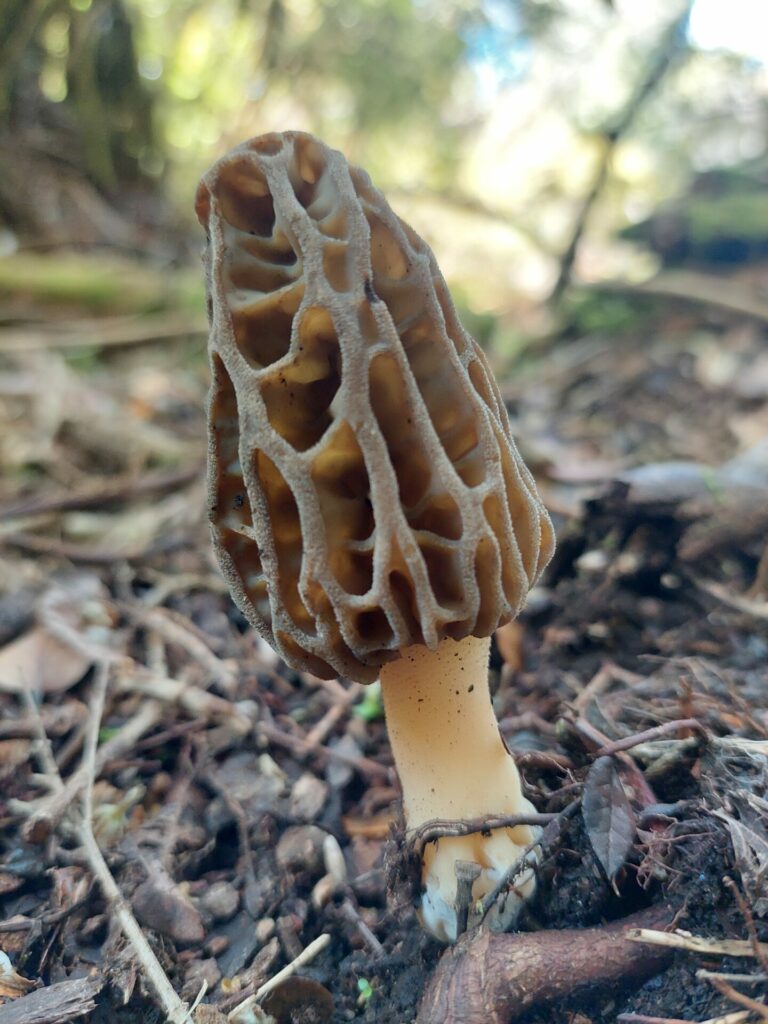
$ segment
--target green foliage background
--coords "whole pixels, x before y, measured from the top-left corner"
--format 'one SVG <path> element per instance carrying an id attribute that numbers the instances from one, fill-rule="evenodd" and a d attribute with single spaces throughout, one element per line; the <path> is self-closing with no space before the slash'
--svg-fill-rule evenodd
<path id="1" fill-rule="evenodd" d="M 580 216 L 585 221 L 566 277 L 590 280 L 648 273 L 649 230 L 636 227 L 664 202 L 681 195 L 701 170 L 748 167 L 746 188 L 696 196 L 687 211 L 689 235 L 700 238 L 737 219 L 762 246 L 764 217 L 752 214 L 766 169 L 768 89 L 766 67 L 735 53 L 696 51 L 685 32 L 692 4 L 680 0 L 358 0 L 0 0 L 0 222 L 11 247 L 112 245 L 145 255 L 188 260 L 194 250 L 191 199 L 199 174 L 231 145 L 263 131 L 297 128 L 314 131 L 368 169 L 396 206 L 435 247 L 450 281 L 478 317 L 514 312 L 524 322 L 527 308 L 551 294 Z M 583 204 L 596 182 L 594 202 Z"/>

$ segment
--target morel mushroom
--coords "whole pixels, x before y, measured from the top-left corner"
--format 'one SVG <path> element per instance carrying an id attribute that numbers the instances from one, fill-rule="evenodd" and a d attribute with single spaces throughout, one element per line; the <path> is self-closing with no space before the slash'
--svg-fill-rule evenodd
<path id="1" fill-rule="evenodd" d="M 380 676 L 390 739 L 402 784 L 406 822 L 411 831 L 434 819 L 452 820 L 531 813 L 513 760 L 501 738 L 490 701 L 488 678 L 489 635 L 517 613 L 554 548 L 551 523 L 512 439 L 507 414 L 484 355 L 460 323 L 434 256 L 422 239 L 395 214 L 364 172 L 308 134 L 290 132 L 260 136 L 231 151 L 203 178 L 197 196 L 197 214 L 208 235 L 207 266 L 212 384 L 209 407 L 209 500 L 214 546 L 235 600 L 246 617 L 290 665 L 326 678 L 338 674 L 367 683 Z M 480 899 L 535 837 L 524 825 L 428 843 L 424 859 L 422 920 L 438 938 L 456 936 L 456 860 L 476 861 L 482 869 L 471 894 Z"/>

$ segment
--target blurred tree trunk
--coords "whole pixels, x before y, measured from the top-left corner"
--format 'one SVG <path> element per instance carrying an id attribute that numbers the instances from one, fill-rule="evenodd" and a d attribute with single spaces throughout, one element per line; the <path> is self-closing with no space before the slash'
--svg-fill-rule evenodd
<path id="1" fill-rule="evenodd" d="M 120 218 L 126 200 L 139 194 L 157 196 L 159 183 L 144 168 L 158 164 L 151 97 L 139 74 L 132 24 L 124 0 L 94 0 L 81 11 L 65 0 L 0 0 L 0 219 L 17 234 L 34 241 L 130 241 L 130 216 Z M 60 87 L 61 100 L 44 83 L 53 74 Z"/>

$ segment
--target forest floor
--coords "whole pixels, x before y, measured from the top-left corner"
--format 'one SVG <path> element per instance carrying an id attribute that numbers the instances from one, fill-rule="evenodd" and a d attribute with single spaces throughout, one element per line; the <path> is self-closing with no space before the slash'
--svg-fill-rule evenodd
<path id="1" fill-rule="evenodd" d="M 120 907 L 134 915 L 172 986 L 190 1003 L 207 983 L 204 1001 L 238 1024 L 237 1006 L 310 946 L 308 963 L 262 998 L 262 1007 L 280 1024 L 361 1021 L 391 1024 L 412 1021 L 443 950 L 420 929 L 405 878 L 398 788 L 377 693 L 345 680 L 323 681 L 290 670 L 255 636 L 232 604 L 212 558 L 204 515 L 204 339 L 195 324 L 127 315 L 100 317 L 53 299 L 41 310 L 22 296 L 4 306 L 0 348 L 0 1023 L 160 1021 L 163 1014 L 118 923 Z M 530 349 L 499 375 L 520 444 L 555 518 L 559 551 L 519 620 L 498 633 L 491 665 L 495 710 L 537 810 L 553 817 L 544 834 L 536 896 L 523 914 L 519 950 L 546 930 L 587 928 L 590 948 L 601 950 L 609 924 L 650 907 L 684 946 L 651 965 L 643 942 L 611 984 L 600 984 L 600 953 L 577 969 L 569 961 L 579 937 L 548 953 L 551 976 L 570 971 L 557 993 L 543 983 L 514 1020 L 552 1024 L 768 1019 L 768 878 L 768 333 L 761 321 L 661 300 L 641 305 L 621 328 L 573 332 Z M 105 870 L 116 880 L 126 904 L 102 887 Z M 91 831 L 105 857 L 96 884 Z M 741 941 L 694 951 L 696 939 Z M 481 969 L 470 937 L 468 971 Z M 436 1012 L 427 995 L 420 1020 Z"/>

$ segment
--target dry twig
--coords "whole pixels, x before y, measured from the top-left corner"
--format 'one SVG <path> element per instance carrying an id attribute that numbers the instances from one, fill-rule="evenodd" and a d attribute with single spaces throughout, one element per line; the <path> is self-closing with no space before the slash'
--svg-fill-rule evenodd
<path id="1" fill-rule="evenodd" d="M 630 941 L 684 950 L 693 953 L 710 956 L 715 955 L 733 957 L 756 957 L 756 949 L 751 941 L 726 939 L 708 939 L 679 932 L 664 932 L 641 928 L 628 931 L 627 937 Z M 758 949 L 763 956 L 768 954 L 768 944 L 760 942 Z"/>
<path id="2" fill-rule="evenodd" d="M 85 776 L 82 803 L 82 819 L 77 831 L 90 867 L 112 912 L 116 917 L 125 936 L 131 946 L 144 973 L 158 997 L 169 1024 L 185 1024 L 189 1019 L 188 1009 L 175 992 L 112 875 L 93 834 L 93 788 L 97 770 L 97 745 L 110 671 L 102 665 L 97 673 L 92 702 L 91 718 L 86 736 L 82 770 Z"/>
<path id="3" fill-rule="evenodd" d="M 321 935 L 307 945 L 297 957 L 266 982 L 254 993 L 237 1006 L 228 1014 L 227 1019 L 232 1024 L 244 1024 L 248 1019 L 244 1014 L 286 979 L 290 977 L 300 968 L 313 960 L 330 944 L 331 936 L 326 933 Z"/>

